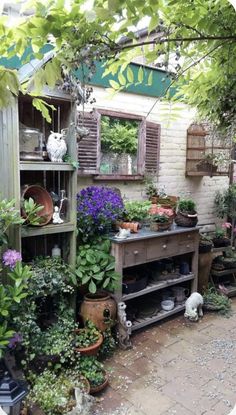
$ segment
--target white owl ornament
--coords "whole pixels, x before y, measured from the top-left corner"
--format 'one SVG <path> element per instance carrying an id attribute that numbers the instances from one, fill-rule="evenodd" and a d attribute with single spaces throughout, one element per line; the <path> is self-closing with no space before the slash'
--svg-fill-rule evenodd
<path id="1" fill-rule="evenodd" d="M 67 147 L 65 139 L 65 135 L 62 133 L 56 133 L 51 131 L 51 133 L 48 138 L 46 146 L 48 155 L 51 161 L 54 162 L 63 162 L 63 157 L 66 153 L 67 149 Z"/>

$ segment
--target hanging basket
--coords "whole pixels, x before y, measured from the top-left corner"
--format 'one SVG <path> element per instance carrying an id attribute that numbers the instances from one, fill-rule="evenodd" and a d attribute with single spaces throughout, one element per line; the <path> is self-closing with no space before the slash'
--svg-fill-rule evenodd
<path id="1" fill-rule="evenodd" d="M 212 165 L 214 164 L 207 162 L 209 161 L 202 159 L 204 160 L 202 160 L 196 165 L 197 171 L 201 171 L 211 173 L 215 173 L 217 172 L 217 168 L 218 168 L 216 165 Z"/>
<path id="2" fill-rule="evenodd" d="M 184 212 L 178 211 L 176 216 L 174 220 L 177 225 L 183 227 L 194 227 L 197 225 L 198 219 L 197 214 L 198 213 L 194 212 L 190 214 L 186 212 Z"/>

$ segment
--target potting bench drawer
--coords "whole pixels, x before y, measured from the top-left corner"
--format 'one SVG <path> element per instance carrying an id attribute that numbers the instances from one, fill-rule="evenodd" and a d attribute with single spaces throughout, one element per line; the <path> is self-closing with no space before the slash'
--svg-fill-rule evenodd
<path id="1" fill-rule="evenodd" d="M 159 238 L 156 240 L 151 240 L 147 241 L 146 246 L 147 244 L 147 258 L 150 262 L 150 260 L 154 260 L 162 258 L 176 255 L 176 251 L 178 246 L 175 239 L 174 238 L 172 239 L 167 236 Z"/>
<path id="2" fill-rule="evenodd" d="M 140 242 L 131 243 L 125 246 L 124 249 L 124 255 L 123 260 L 124 258 L 123 264 L 125 267 L 130 266 L 141 264 L 146 262 L 146 247 L 144 242 L 140 241 Z"/>

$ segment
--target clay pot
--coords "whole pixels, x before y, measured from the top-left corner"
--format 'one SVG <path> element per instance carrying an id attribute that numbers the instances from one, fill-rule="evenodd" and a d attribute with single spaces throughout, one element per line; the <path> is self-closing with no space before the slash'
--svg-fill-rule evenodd
<path id="1" fill-rule="evenodd" d="M 103 342 L 103 338 L 102 334 L 100 334 L 99 338 L 96 343 L 93 344 L 89 346 L 85 347 L 75 347 L 75 351 L 80 353 L 81 355 L 85 355 L 90 356 L 95 355 L 98 353 L 99 349 L 101 346 Z M 85 329 L 76 329 L 75 332 L 75 334 L 80 332 L 82 330 L 87 330 Z"/>
<path id="2" fill-rule="evenodd" d="M 120 228 L 125 229 L 131 229 L 129 230 L 133 233 L 137 233 L 140 227 L 140 224 L 137 222 L 121 222 L 120 224 Z"/>
<path id="3" fill-rule="evenodd" d="M 99 330 L 103 332 L 108 328 L 114 325 L 116 320 L 116 312 L 117 308 L 115 300 L 106 292 L 101 292 L 94 294 L 86 294 L 80 308 L 80 313 L 83 319 L 84 323 L 88 320 L 92 321 Z"/>
<path id="4" fill-rule="evenodd" d="M 105 375 L 105 379 L 103 383 L 97 386 L 92 387 L 90 383 L 90 394 L 94 394 L 101 391 L 102 390 L 108 385 L 108 377 L 106 373 Z M 105 371 L 104 372 L 105 374 Z"/>
<path id="5" fill-rule="evenodd" d="M 36 204 L 43 206 L 43 209 L 38 212 L 37 215 L 42 218 L 42 222 L 35 226 L 42 226 L 47 224 L 51 221 L 53 214 L 53 202 L 51 197 L 47 190 L 40 186 L 36 185 L 30 185 L 32 186 L 27 186 L 22 189 L 22 197 L 23 199 L 27 199 L 32 198 Z M 22 215 L 25 219 L 26 218 L 26 214 L 22 208 Z"/>

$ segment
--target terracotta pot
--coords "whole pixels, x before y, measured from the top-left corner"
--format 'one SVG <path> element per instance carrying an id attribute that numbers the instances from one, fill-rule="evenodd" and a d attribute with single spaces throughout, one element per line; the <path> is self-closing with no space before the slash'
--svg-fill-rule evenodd
<path id="1" fill-rule="evenodd" d="M 115 300 L 106 292 L 102 292 L 95 294 L 86 294 L 80 308 L 80 313 L 83 319 L 84 323 L 88 320 L 92 321 L 95 325 L 100 331 L 104 331 L 108 328 L 114 325 L 116 321 L 116 312 L 117 308 Z"/>
<path id="2" fill-rule="evenodd" d="M 103 342 L 103 337 L 101 333 L 99 337 L 99 338 L 96 343 L 93 344 L 87 347 L 75 347 L 75 351 L 80 353 L 81 355 L 85 355 L 90 356 L 95 355 L 98 353 L 99 349 Z M 82 331 L 87 329 L 76 329 L 75 331 L 75 335 L 77 332 L 78 334 Z"/>
<path id="3" fill-rule="evenodd" d="M 36 204 L 42 205 L 43 209 L 38 212 L 37 214 L 41 219 L 42 217 L 42 222 L 35 226 L 42 226 L 47 224 L 51 221 L 53 214 L 53 202 L 51 197 L 47 190 L 40 186 L 36 185 L 30 185 L 32 186 L 27 186 L 22 189 L 22 197 L 23 199 L 27 199 L 32 198 Z M 24 210 L 22 208 L 22 215 L 25 219 L 26 218 L 26 214 Z"/>
<path id="4" fill-rule="evenodd" d="M 137 222 L 121 222 L 120 224 L 120 228 L 125 229 L 131 229 L 129 230 L 133 233 L 137 233 L 140 227 L 140 224 Z"/>
<path id="5" fill-rule="evenodd" d="M 101 391 L 102 390 L 108 385 L 108 377 L 106 373 L 105 375 L 105 379 L 103 383 L 100 385 L 92 387 L 90 383 L 90 394 L 94 394 Z"/>

